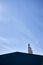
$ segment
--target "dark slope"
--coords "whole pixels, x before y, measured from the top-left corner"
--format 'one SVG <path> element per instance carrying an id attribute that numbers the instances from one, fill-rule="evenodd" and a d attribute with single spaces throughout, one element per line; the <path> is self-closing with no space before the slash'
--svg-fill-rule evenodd
<path id="1" fill-rule="evenodd" d="M 43 58 L 43 56 L 36 55 L 23 53 L 17 52 L 8 54 L 2 55 L 0 55 L 0 65 L 41 65 Z"/>

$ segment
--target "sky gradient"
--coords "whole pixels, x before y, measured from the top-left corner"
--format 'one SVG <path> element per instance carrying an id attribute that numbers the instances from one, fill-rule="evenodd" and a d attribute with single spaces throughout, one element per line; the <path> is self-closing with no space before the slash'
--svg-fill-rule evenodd
<path id="1" fill-rule="evenodd" d="M 36 54 L 43 55 L 43 0 L 0 0 L 0 55 L 3 54 L 4 54 L 17 51 L 22 52 L 23 52 L 27 53 L 28 51 L 28 47 L 27 46 L 29 42 L 31 46 L 34 54 Z"/>

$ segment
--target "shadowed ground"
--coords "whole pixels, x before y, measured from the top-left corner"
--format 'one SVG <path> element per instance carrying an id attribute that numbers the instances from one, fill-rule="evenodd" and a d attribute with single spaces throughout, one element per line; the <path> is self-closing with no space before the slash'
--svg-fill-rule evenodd
<path id="1" fill-rule="evenodd" d="M 43 56 L 36 55 L 24 53 L 16 52 L 14 53 L 7 54 L 3 55 L 0 55 L 0 65 L 41 65 L 42 64 Z"/>

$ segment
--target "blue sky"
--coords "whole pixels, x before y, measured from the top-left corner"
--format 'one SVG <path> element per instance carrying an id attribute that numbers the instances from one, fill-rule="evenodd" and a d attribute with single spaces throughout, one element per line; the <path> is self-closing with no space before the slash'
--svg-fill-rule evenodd
<path id="1" fill-rule="evenodd" d="M 4 54 L 17 51 L 22 52 L 23 52 L 27 53 L 28 51 L 27 47 L 28 48 L 27 46 L 29 42 L 31 46 L 34 54 L 36 54 L 43 55 L 43 0 L 0 0 L 0 54 Z"/>

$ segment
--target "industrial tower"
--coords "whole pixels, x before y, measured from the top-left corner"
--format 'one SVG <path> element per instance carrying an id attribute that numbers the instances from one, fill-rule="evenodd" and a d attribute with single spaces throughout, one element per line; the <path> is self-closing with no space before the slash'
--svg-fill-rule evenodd
<path id="1" fill-rule="evenodd" d="M 33 54 L 32 47 L 31 49 L 30 44 L 28 44 L 28 52 L 29 54 Z"/>

